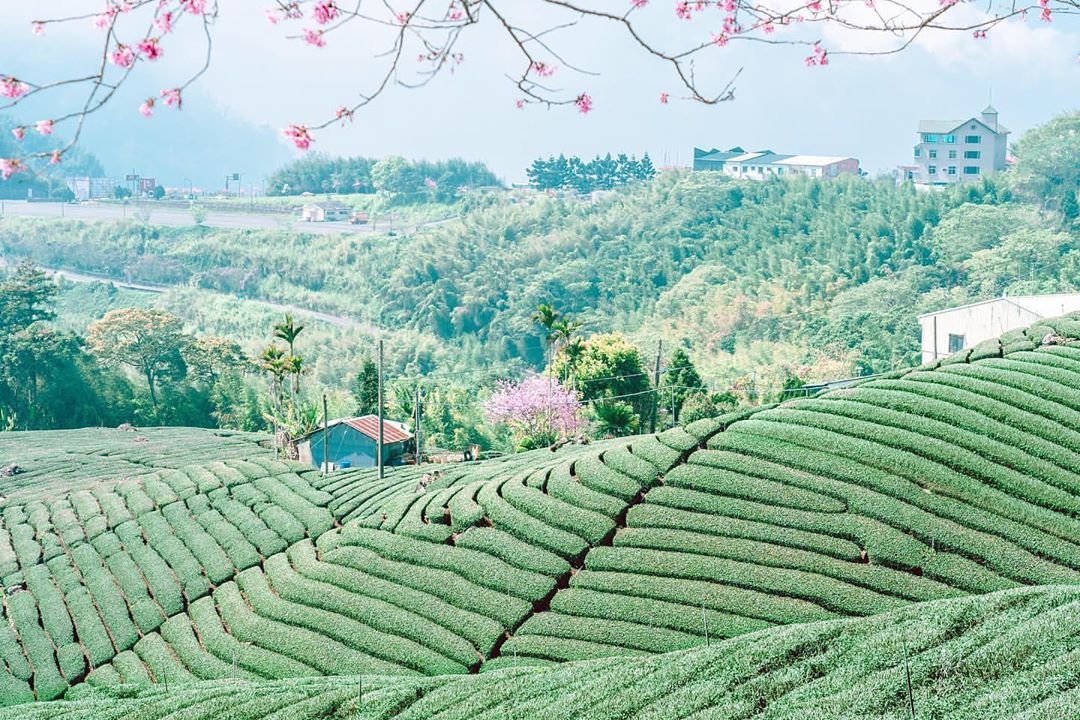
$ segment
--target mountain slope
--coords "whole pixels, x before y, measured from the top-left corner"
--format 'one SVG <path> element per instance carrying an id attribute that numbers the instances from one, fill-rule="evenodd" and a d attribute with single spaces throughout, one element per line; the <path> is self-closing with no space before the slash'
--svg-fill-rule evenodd
<path id="1" fill-rule="evenodd" d="M 1080 584 L 1080 321 L 1075 317 L 1049 321 L 919 369 L 779 406 L 755 409 L 650 436 L 526 453 L 490 462 L 448 467 L 425 490 L 416 488 L 422 469 L 401 469 L 380 482 L 368 470 L 329 475 L 259 456 L 154 470 L 138 477 L 101 480 L 42 499 L 8 501 L 0 531 L 0 573 L 8 590 L 0 632 L 0 698 L 7 703 L 58 697 L 73 685 L 167 684 L 233 677 L 276 679 L 318 675 L 449 675 L 519 665 L 676 651 L 777 626 L 880 613 L 917 603 L 1033 585 Z"/>
<path id="2" fill-rule="evenodd" d="M 39 720 L 61 716 L 67 720 L 137 717 L 152 720 L 182 716 L 189 720 L 265 718 L 300 720 L 311 718 L 425 719 L 506 718 L 736 718 L 759 717 L 773 720 L 907 718 L 913 708 L 918 717 L 963 718 L 1061 718 L 1071 713 L 1079 696 L 1076 658 L 1080 650 L 1080 588 L 1059 586 L 1017 589 L 973 597 L 932 602 L 866 618 L 821 622 L 766 630 L 692 650 L 639 658 L 621 657 L 571 663 L 545 668 L 518 668 L 474 675 L 416 679 L 371 676 L 300 678 L 268 682 L 234 679 L 140 690 L 81 690 L 72 702 L 38 704 L 0 710 L 0 719 Z M 913 692 L 906 692 L 909 671 Z"/>

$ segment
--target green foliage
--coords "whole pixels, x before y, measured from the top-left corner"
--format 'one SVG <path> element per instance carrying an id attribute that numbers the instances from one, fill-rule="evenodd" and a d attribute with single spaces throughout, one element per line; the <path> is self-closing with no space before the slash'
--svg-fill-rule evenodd
<path id="1" fill-rule="evenodd" d="M 371 193 L 377 190 L 408 201 L 427 197 L 443 200 L 452 199 L 461 189 L 499 185 L 498 180 L 486 166 L 478 162 L 470 163 L 459 159 L 437 162 L 418 161 L 412 162 L 398 156 L 392 156 L 378 161 L 368 158 L 331 158 L 317 153 L 297 160 L 271 175 L 267 184 L 269 195 L 298 195 L 302 193 Z"/>
<path id="2" fill-rule="evenodd" d="M 1015 171 L 1018 184 L 1022 190 L 1040 203 L 1047 202 L 1054 203 L 1066 218 L 1075 218 L 1077 193 L 1080 186 L 1080 113 L 1074 112 L 1056 117 L 1042 125 L 1027 132 L 1010 148 L 1017 158 Z"/>
<path id="3" fill-rule="evenodd" d="M 609 153 L 603 157 L 597 156 L 587 163 L 575 156 L 568 158 L 564 155 L 546 160 L 536 159 L 526 171 L 531 186 L 540 190 L 574 190 L 580 193 L 588 193 L 598 190 L 608 190 L 635 181 L 649 181 L 657 174 L 647 153 L 640 161 L 620 153 L 615 159 Z"/>

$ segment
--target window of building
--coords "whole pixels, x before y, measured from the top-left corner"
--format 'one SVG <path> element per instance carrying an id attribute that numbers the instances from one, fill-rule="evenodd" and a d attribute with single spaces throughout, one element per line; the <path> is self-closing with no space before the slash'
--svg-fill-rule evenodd
<path id="1" fill-rule="evenodd" d="M 965 138 L 965 143 L 970 144 L 981 144 L 981 136 L 977 135 L 966 135 Z"/>
<path id="2" fill-rule="evenodd" d="M 963 172 L 966 175 L 975 175 L 979 174 L 980 170 L 978 166 L 965 166 Z"/>
<path id="3" fill-rule="evenodd" d="M 981 155 L 980 151 L 976 150 L 965 150 L 964 153 L 964 159 L 979 159 Z"/>
<path id="4" fill-rule="evenodd" d="M 928 151 L 928 154 L 930 159 L 936 159 L 937 157 L 937 151 L 933 149 L 932 149 Z"/>
<path id="5" fill-rule="evenodd" d="M 948 339 L 948 353 L 954 353 L 963 350 L 965 345 L 965 336 L 961 334 L 949 334 Z"/>
<path id="6" fill-rule="evenodd" d="M 928 174 L 932 175 L 936 175 L 937 171 L 937 166 L 935 165 L 929 165 L 928 168 Z"/>
<path id="7" fill-rule="evenodd" d="M 951 134 L 944 136 L 943 142 L 947 144 L 954 144 L 956 140 L 956 136 Z"/>
<path id="8" fill-rule="evenodd" d="M 955 159 L 957 156 L 957 151 L 955 150 L 949 150 L 948 153 L 948 158 L 951 159 Z"/>
<path id="9" fill-rule="evenodd" d="M 937 143 L 939 140 L 939 135 L 935 134 L 923 133 L 922 138 L 924 143 Z"/>
<path id="10" fill-rule="evenodd" d="M 947 174 L 951 176 L 955 176 L 957 174 L 957 170 L 956 166 L 949 166 L 947 169 Z"/>
<path id="11" fill-rule="evenodd" d="M 914 151 L 914 157 L 918 158 L 921 154 L 920 148 L 915 146 Z"/>

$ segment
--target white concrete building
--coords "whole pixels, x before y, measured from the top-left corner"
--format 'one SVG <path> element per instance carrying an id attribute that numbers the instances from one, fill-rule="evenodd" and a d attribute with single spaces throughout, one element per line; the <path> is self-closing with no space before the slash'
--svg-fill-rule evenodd
<path id="1" fill-rule="evenodd" d="M 926 363 L 974 346 L 981 341 L 997 337 L 1008 331 L 1027 327 L 1040 320 L 1059 316 L 1080 310 L 1080 292 L 1037 296 L 1008 296 L 920 315 L 922 361 Z"/>
<path id="2" fill-rule="evenodd" d="M 343 221 L 348 220 L 351 213 L 350 208 L 341 202 L 335 201 L 305 204 L 302 209 L 300 219 L 306 222 L 322 222 Z"/>
<path id="3" fill-rule="evenodd" d="M 957 120 L 924 120 L 919 123 L 919 143 L 913 148 L 913 163 L 902 168 L 903 178 L 919 185 L 943 185 L 980 179 L 986 175 L 1006 169 L 1007 163 L 1007 142 L 1010 131 L 998 122 L 998 111 L 989 105 L 979 116 Z"/>

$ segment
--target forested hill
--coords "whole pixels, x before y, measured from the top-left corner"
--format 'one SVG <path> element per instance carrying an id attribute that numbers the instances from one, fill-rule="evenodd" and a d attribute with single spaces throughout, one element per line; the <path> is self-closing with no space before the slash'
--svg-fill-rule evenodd
<path id="1" fill-rule="evenodd" d="M 47 266 L 75 268 L 147 281 L 184 284 L 347 314 L 392 330 L 410 329 L 418 343 L 442 348 L 460 364 L 502 363 L 519 358 L 539 367 L 544 345 L 530 316 L 539 303 L 550 303 L 584 323 L 583 332 L 624 331 L 646 348 L 660 338 L 685 345 L 697 364 L 723 380 L 770 365 L 832 361 L 838 372 L 881 371 L 917 361 L 917 312 L 1009 292 L 1044 292 L 1075 288 L 1080 275 L 1075 250 L 1075 213 L 1046 194 L 1077 183 L 1064 169 L 1024 164 L 1024 157 L 1047 157 L 1045 152 L 1022 153 L 1036 141 L 1055 145 L 1066 162 L 1078 152 L 1065 130 L 1080 121 L 1070 115 L 1028 135 L 1019 145 L 1021 164 L 1016 170 L 939 192 L 919 192 L 909 185 L 853 177 L 746 182 L 707 173 L 671 172 L 590 199 L 534 192 L 499 192 L 462 198 L 460 219 L 412 233 L 320 237 L 277 231 L 246 231 L 26 221 L 0 224 L 0 252 L 29 257 Z"/>

